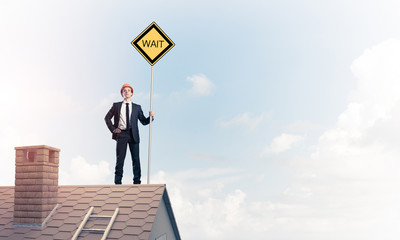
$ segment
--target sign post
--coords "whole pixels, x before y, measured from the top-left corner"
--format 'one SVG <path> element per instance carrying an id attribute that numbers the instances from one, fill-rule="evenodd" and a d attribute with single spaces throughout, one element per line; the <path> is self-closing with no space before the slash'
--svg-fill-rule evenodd
<path id="1" fill-rule="evenodd" d="M 148 62 L 151 66 L 151 77 L 150 100 L 150 111 L 152 111 L 153 80 L 153 67 L 171 48 L 175 46 L 171 39 L 167 36 L 155 22 L 153 22 L 140 34 L 134 39 L 131 43 Z M 149 131 L 149 136 L 148 159 L 148 163 L 147 184 L 151 183 L 150 182 L 151 144 L 151 130 L 152 122 L 150 118 Z"/>

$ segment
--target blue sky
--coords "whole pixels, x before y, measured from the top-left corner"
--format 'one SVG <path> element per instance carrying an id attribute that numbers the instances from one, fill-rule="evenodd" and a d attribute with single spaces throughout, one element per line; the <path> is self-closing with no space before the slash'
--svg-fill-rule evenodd
<path id="1" fill-rule="evenodd" d="M 115 144 L 104 122 L 104 116 L 114 102 L 121 100 L 119 89 L 126 82 L 134 87 L 134 101 L 148 112 L 151 67 L 129 43 L 154 20 L 177 45 L 154 66 L 154 91 L 153 106 L 156 116 L 152 131 L 152 183 L 166 183 L 182 235 L 184 239 L 346 239 L 398 239 L 399 209 L 396 203 L 400 198 L 397 169 L 400 155 L 398 150 L 400 110 L 399 101 L 400 29 L 398 24 L 400 5 L 394 1 L 289 1 L 56 1 L 15 1 L 1 0 L 0 5 L 0 104 L 2 112 L 0 135 L 0 185 L 14 185 L 14 147 L 43 144 L 60 148 L 60 184 L 112 184 L 115 161 Z M 144 183 L 147 171 L 148 127 L 141 126 L 141 161 Z M 128 157 L 123 182 L 130 185 L 132 176 Z"/>

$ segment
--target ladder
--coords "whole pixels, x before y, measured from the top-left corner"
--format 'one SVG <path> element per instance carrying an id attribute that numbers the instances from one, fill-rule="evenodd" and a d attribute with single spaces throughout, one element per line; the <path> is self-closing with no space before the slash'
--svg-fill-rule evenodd
<path id="1" fill-rule="evenodd" d="M 90 207 L 90 208 L 79 227 L 73 236 L 71 240 L 77 240 L 79 236 L 82 231 L 100 232 L 104 232 L 103 236 L 102 236 L 101 240 L 106 240 L 108 235 L 115 220 L 119 212 L 119 208 L 116 208 L 113 215 L 112 216 L 96 215 L 92 215 L 92 214 L 94 207 Z M 89 219 L 90 218 L 111 218 L 109 223 L 106 228 L 107 229 L 85 229 L 84 227 Z"/>

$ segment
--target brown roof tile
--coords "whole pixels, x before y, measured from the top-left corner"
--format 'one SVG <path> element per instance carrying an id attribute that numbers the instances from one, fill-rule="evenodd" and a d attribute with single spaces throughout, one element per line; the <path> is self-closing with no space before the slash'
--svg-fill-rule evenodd
<path id="1" fill-rule="evenodd" d="M 77 195 L 71 194 L 72 195 L 68 196 L 68 200 L 78 200 L 82 198 L 82 196 L 81 195 Z"/>
<path id="2" fill-rule="evenodd" d="M 0 230 L 0 237 L 7 237 L 13 234 L 14 232 L 14 230 L 12 229 L 2 229 L 4 230 Z"/>
<path id="3" fill-rule="evenodd" d="M 18 240 L 24 240 L 24 234 L 21 234 L 15 233 L 11 235 L 10 234 L 9 239 Z"/>
<path id="4" fill-rule="evenodd" d="M 73 235 L 72 236 L 71 232 L 67 232 L 61 231 L 63 232 L 59 232 L 53 236 L 55 240 L 56 239 L 61 239 L 59 240 L 66 239 L 71 239 Z"/>
<path id="5" fill-rule="evenodd" d="M 87 202 L 83 203 L 78 203 L 73 206 L 73 209 L 76 210 L 84 210 L 89 209 L 89 203 L 85 203 Z"/>
<path id="6" fill-rule="evenodd" d="M 127 227 L 121 231 L 126 235 L 138 235 L 142 233 L 142 231 L 141 227 L 138 227 L 131 226 Z"/>
<path id="7" fill-rule="evenodd" d="M 145 231 L 143 232 L 139 235 L 139 239 L 149 239 L 150 235 L 150 231 L 147 232 Z"/>
<path id="8" fill-rule="evenodd" d="M 41 237 L 41 230 L 39 229 L 33 229 L 35 230 L 31 230 L 29 233 L 25 234 L 25 237 L 28 238 L 37 239 L 40 235 Z"/>
<path id="9" fill-rule="evenodd" d="M 148 203 L 151 208 L 157 208 L 158 207 L 157 203 L 159 202 L 152 200 L 153 201 L 149 202 Z"/>
<path id="10" fill-rule="evenodd" d="M 144 220 L 136 219 L 129 218 L 131 219 L 127 220 L 125 224 L 127 225 L 125 226 L 134 227 L 141 227 L 145 222 Z"/>
<path id="11" fill-rule="evenodd" d="M 96 207 L 100 207 L 106 204 L 105 200 L 96 200 L 88 204 L 91 206 Z"/>
<path id="12" fill-rule="evenodd" d="M 154 215 L 150 215 L 145 218 L 145 222 L 149 223 L 150 222 L 154 222 L 155 221 L 155 217 L 157 216 Z"/>
<path id="13" fill-rule="evenodd" d="M 137 211 L 130 213 L 129 216 L 131 220 L 139 219 L 143 219 L 147 217 L 148 215 L 149 214 L 145 211 Z"/>
<path id="14" fill-rule="evenodd" d="M 138 237 L 134 238 L 130 237 L 133 235 L 124 235 L 118 240 L 134 240 L 132 239 L 136 240 L 141 238 Z"/>
<path id="15" fill-rule="evenodd" d="M 113 191 L 108 187 L 104 187 L 106 188 L 103 188 L 98 191 L 97 192 L 98 195 L 105 194 L 103 195 L 108 195 Z"/>
<path id="16" fill-rule="evenodd" d="M 39 236 L 40 240 L 54 240 L 53 237 L 54 236 L 43 235 L 41 235 Z"/>
<path id="17" fill-rule="evenodd" d="M 0 239 L 14 237 L 17 239 L 70 239 L 79 226 L 90 207 L 94 207 L 93 215 L 103 215 L 112 216 L 116 208 L 119 207 L 119 212 L 110 232 L 109 239 L 148 239 L 160 202 L 165 191 L 165 185 L 150 184 L 148 185 L 106 185 L 84 186 L 59 186 L 58 191 L 58 207 L 43 228 L 19 228 L 12 225 L 13 219 L 14 187 L 0 187 Z M 108 225 L 109 218 L 105 219 L 99 218 L 90 218 L 85 228 L 95 227 L 98 228 L 104 228 Z M 93 233 L 84 231 L 80 235 L 79 240 L 86 239 L 100 239 L 103 233 Z"/>
<path id="18" fill-rule="evenodd" d="M 56 220 L 64 220 L 69 216 L 68 213 L 63 213 L 59 212 L 58 214 L 53 216 L 53 219 Z"/>
<path id="19" fill-rule="evenodd" d="M 70 194 L 70 192 L 58 192 L 58 198 L 62 198 L 60 199 L 67 198 Z"/>
<path id="20" fill-rule="evenodd" d="M 104 211 L 112 211 L 112 213 L 113 213 L 115 209 L 119 207 L 118 203 L 113 203 L 111 204 L 109 203 L 104 205 L 100 208 Z"/>
<path id="21" fill-rule="evenodd" d="M 86 211 L 80 210 L 74 210 L 70 212 L 69 215 L 69 216 L 74 217 L 82 217 L 86 215 Z"/>
<path id="22" fill-rule="evenodd" d="M 78 188 L 74 189 L 72 192 L 71 190 L 71 195 L 81 195 L 85 193 L 86 192 L 87 192 L 85 188 Z"/>
<path id="23" fill-rule="evenodd" d="M 159 189 L 154 190 L 154 193 L 158 195 L 162 195 L 163 194 L 165 189 L 162 187 L 157 188 Z"/>
<path id="24" fill-rule="evenodd" d="M 110 220 L 111 219 L 100 219 L 90 218 L 87 222 L 85 226 L 86 229 L 105 229 L 107 226 Z"/>
<path id="25" fill-rule="evenodd" d="M 73 207 L 71 206 L 60 205 L 62 206 L 56 210 L 58 211 L 56 212 L 61 213 L 70 213 L 73 209 Z"/>
<path id="26" fill-rule="evenodd" d="M 64 221 L 60 219 L 53 219 L 52 221 L 48 222 L 48 223 L 47 225 L 51 227 L 61 227 L 64 223 Z"/>
<path id="27" fill-rule="evenodd" d="M 121 199 L 122 200 L 130 201 L 135 202 L 138 198 L 137 194 L 129 194 L 122 196 Z"/>
<path id="28" fill-rule="evenodd" d="M 100 233 L 83 232 L 79 235 L 79 240 L 96 240 L 101 239 L 102 234 Z"/>
<path id="29" fill-rule="evenodd" d="M 141 192 L 139 188 L 129 188 L 131 189 L 127 189 L 125 192 L 125 194 L 130 195 L 130 194 L 137 195 Z"/>
<path id="30" fill-rule="evenodd" d="M 143 192 L 142 194 L 141 192 L 141 197 L 144 198 L 151 198 L 155 196 L 154 192 Z"/>
<path id="31" fill-rule="evenodd" d="M 75 190 L 77 187 L 71 186 L 73 187 L 68 187 L 64 186 L 64 187 L 59 188 L 59 192 L 61 193 L 65 193 L 65 192 L 69 194 L 71 194 L 71 192 Z"/>
<path id="32" fill-rule="evenodd" d="M 113 192 L 123 192 L 131 188 L 132 187 L 129 187 L 125 185 L 121 185 L 119 186 L 117 187 L 119 188 L 115 188 L 114 187 Z"/>
<path id="33" fill-rule="evenodd" d="M 61 226 L 60 226 L 59 230 L 63 232 L 65 231 L 66 232 L 71 232 L 75 230 L 76 230 L 76 226 L 75 224 L 71 224 L 65 223 Z"/>
<path id="34" fill-rule="evenodd" d="M 93 197 L 95 196 L 91 197 L 86 197 L 79 199 L 79 203 L 82 204 L 87 203 L 87 204 L 93 201 Z"/>
<path id="35" fill-rule="evenodd" d="M 112 192 L 109 194 L 108 195 L 109 198 L 120 198 L 124 195 L 126 194 L 122 191 L 118 192 Z"/>
<path id="36" fill-rule="evenodd" d="M 117 216 L 115 220 L 115 222 L 126 222 L 129 218 L 130 217 L 126 214 L 123 214 L 121 211 L 121 207 L 120 210 L 120 214 L 118 215 Z"/>
<path id="37" fill-rule="evenodd" d="M 59 228 L 57 227 L 47 226 L 43 231 L 42 229 L 42 234 L 45 235 L 52 235 L 50 236 L 54 235 L 59 232 Z"/>
<path id="38" fill-rule="evenodd" d="M 152 227 L 152 223 L 153 225 L 152 221 L 151 223 L 146 223 L 142 226 L 142 230 L 145 231 L 151 231 Z"/>
<path id="39" fill-rule="evenodd" d="M 98 191 L 103 187 L 99 186 L 87 186 L 85 189 L 85 194 L 87 195 L 91 192 L 96 192 Z"/>
<path id="40" fill-rule="evenodd" d="M 107 203 L 119 203 L 121 201 L 121 197 L 114 197 L 107 199 Z"/>
<path id="41" fill-rule="evenodd" d="M 150 209 L 152 207 L 147 204 L 136 204 L 132 207 L 133 211 L 146 211 Z"/>
<path id="42" fill-rule="evenodd" d="M 66 223 L 76 224 L 82 221 L 83 217 L 76 217 L 71 216 L 67 217 L 64 221 Z M 57 215 L 56 213 L 55 215 Z"/>
<path id="43" fill-rule="evenodd" d="M 103 201 L 108 199 L 109 197 L 108 195 L 105 194 L 101 195 L 96 195 L 89 197 L 92 198 L 92 201 L 94 197 L 95 199 L 96 200 L 101 200 Z M 86 193 L 85 196 L 87 196 Z M 92 196 L 92 193 L 91 194 Z"/>
<path id="44" fill-rule="evenodd" d="M 14 204 L 10 202 L 4 202 L 4 203 L 0 205 L 0 209 L 7 209 L 13 206 Z"/>
<path id="45" fill-rule="evenodd" d="M 114 222 L 113 227 L 111 227 L 115 230 L 122 230 L 126 228 L 127 227 L 125 222 Z"/>
<path id="46" fill-rule="evenodd" d="M 120 215 L 119 213 L 118 218 L 119 216 L 128 215 L 132 212 L 132 207 L 128 207 L 120 206 L 119 209 Z"/>
<path id="47" fill-rule="evenodd" d="M 74 208 L 72 207 L 76 205 L 76 200 L 67 200 L 69 201 L 65 201 L 61 203 L 63 207 L 69 207 Z"/>
<path id="48" fill-rule="evenodd" d="M 150 215 L 156 215 L 158 209 L 156 208 L 152 208 L 146 212 Z"/>
<path id="49" fill-rule="evenodd" d="M 144 198 L 140 198 L 136 200 L 137 205 L 138 204 L 143 204 L 141 203 L 148 204 L 149 204 L 154 201 L 152 198 L 142 197 Z"/>
<path id="50" fill-rule="evenodd" d="M 123 232 L 121 231 L 113 231 L 109 234 L 108 238 L 111 239 L 119 239 L 123 236 Z"/>
<path id="51" fill-rule="evenodd" d="M 3 228 L 4 225 L 8 223 L 9 223 L 10 220 L 5 218 L 0 218 L 0 229 Z M 0 215 L 2 215 L 2 212 L 0 212 Z"/>
<path id="52" fill-rule="evenodd" d="M 135 203 L 131 201 L 125 200 L 123 200 L 118 203 L 118 204 L 120 208 L 131 208 L 134 204 L 135 206 Z"/>

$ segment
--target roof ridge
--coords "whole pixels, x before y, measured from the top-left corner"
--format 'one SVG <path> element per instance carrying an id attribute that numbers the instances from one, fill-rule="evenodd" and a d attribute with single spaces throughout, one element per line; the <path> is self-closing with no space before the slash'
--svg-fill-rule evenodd
<path id="1" fill-rule="evenodd" d="M 146 187 L 159 187 L 166 186 L 166 184 L 123 184 L 119 185 L 111 184 L 99 184 L 97 185 L 60 185 L 57 187 L 117 187 L 115 188 L 124 187 L 139 187 L 137 188 Z"/>

